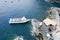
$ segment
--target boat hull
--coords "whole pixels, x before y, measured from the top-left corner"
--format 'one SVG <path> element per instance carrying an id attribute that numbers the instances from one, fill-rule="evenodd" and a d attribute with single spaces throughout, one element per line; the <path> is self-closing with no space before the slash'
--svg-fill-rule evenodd
<path id="1" fill-rule="evenodd" d="M 9 22 L 9 24 L 20 24 L 27 23 L 31 20 L 29 18 L 28 20 L 21 22 Z"/>

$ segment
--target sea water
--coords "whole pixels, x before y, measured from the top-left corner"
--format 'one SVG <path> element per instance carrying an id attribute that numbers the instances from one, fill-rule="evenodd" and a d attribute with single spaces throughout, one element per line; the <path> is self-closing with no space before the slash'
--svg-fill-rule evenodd
<path id="1" fill-rule="evenodd" d="M 16 24 L 10 25 L 8 22 L 10 18 L 20 18 L 24 16 L 27 18 L 31 19 L 34 18 L 39 20 L 40 21 L 44 20 L 47 16 L 48 15 L 47 11 L 50 9 L 51 5 L 51 4 L 46 2 L 43 0 L 0 0 L 0 40 L 14 40 L 15 38 L 15 37 L 19 36 L 23 36 L 24 40 L 34 40 L 34 36 L 32 36 L 31 31 L 32 26 L 30 22 L 23 24 Z"/>

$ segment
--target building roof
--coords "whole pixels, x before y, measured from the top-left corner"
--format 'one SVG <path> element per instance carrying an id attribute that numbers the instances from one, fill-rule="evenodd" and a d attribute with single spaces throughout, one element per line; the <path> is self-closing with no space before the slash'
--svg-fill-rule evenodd
<path id="1" fill-rule="evenodd" d="M 56 24 L 58 23 L 48 18 L 47 18 L 44 20 L 43 21 L 47 26 L 52 24 L 54 26 L 58 25 Z"/>

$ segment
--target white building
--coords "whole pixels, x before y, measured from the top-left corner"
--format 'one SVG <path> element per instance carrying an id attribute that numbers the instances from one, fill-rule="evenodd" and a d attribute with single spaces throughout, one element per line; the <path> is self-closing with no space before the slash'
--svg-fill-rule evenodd
<path id="1" fill-rule="evenodd" d="M 43 22 L 49 30 L 54 31 L 56 28 L 57 24 L 58 23 L 48 18 L 47 17 L 44 21 L 43 19 Z"/>

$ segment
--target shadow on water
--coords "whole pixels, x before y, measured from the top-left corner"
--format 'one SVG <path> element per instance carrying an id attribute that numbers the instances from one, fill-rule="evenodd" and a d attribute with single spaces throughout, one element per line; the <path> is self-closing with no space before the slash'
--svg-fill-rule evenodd
<path id="1" fill-rule="evenodd" d="M 31 23 L 30 20 L 29 22 L 23 23 L 12 23 L 9 25 L 13 26 L 16 25 L 14 26 L 19 25 L 25 25 Z"/>
<path id="2" fill-rule="evenodd" d="M 53 5 L 51 6 L 58 7 L 60 8 L 60 3 L 57 3 L 55 2 L 50 4 L 52 4 Z"/>

